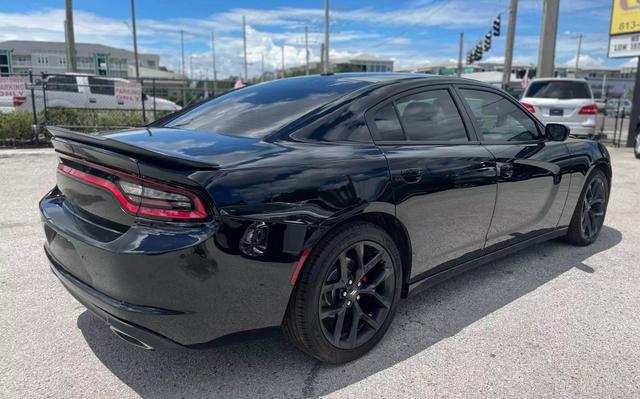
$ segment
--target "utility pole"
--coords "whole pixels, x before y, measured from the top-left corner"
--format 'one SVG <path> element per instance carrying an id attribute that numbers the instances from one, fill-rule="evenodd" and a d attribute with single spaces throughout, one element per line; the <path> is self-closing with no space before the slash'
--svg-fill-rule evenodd
<path id="1" fill-rule="evenodd" d="M 73 16 L 73 9 L 72 0 L 66 0 L 65 3 L 66 18 L 65 21 L 65 34 L 67 62 L 67 72 L 77 72 L 76 52 L 75 47 L 74 29 Z"/>
<path id="2" fill-rule="evenodd" d="M 306 59 L 305 74 L 308 75 L 309 75 L 309 57 L 308 38 L 308 27 L 309 26 L 305 25 L 305 55 Z"/>
<path id="3" fill-rule="evenodd" d="M 184 30 L 181 30 L 181 74 L 184 76 L 186 76 L 185 66 L 184 51 Z"/>
<path id="4" fill-rule="evenodd" d="M 282 79 L 286 77 L 285 68 L 285 53 L 284 55 L 285 49 L 285 45 L 282 45 L 281 48 L 282 49 L 281 54 L 282 75 Z"/>
<path id="5" fill-rule="evenodd" d="M 245 16 L 242 17 L 243 29 L 243 39 L 244 59 L 244 77 L 246 83 L 248 81 L 247 58 L 247 52 L 246 31 L 246 23 Z"/>
<path id="6" fill-rule="evenodd" d="M 185 63 L 184 52 L 184 30 L 181 30 L 181 75 L 186 79 Z M 182 107 L 186 107 L 187 106 L 186 101 L 186 88 L 183 82 L 182 93 Z"/>
<path id="7" fill-rule="evenodd" d="M 215 45 L 215 36 L 213 30 L 211 33 L 211 48 L 212 56 L 213 78 L 213 94 L 215 97 L 217 90 L 217 71 L 216 66 Z"/>
<path id="8" fill-rule="evenodd" d="M 136 75 L 136 79 L 140 80 L 139 67 L 138 51 L 137 44 L 137 37 L 136 26 L 135 9 L 134 0 L 131 0 L 131 7 L 132 29 L 133 39 L 134 51 L 135 69 Z"/>
<path id="9" fill-rule="evenodd" d="M 513 52 L 515 35 L 517 12 L 518 0 L 511 0 L 510 4 L 509 13 L 509 20 L 506 44 L 505 53 L 505 59 L 502 83 L 502 89 L 507 90 L 510 81 L 513 57 Z"/>
<path id="10" fill-rule="evenodd" d="M 323 74 L 327 74 L 330 72 L 329 49 L 329 28 L 330 30 L 329 23 L 329 0 L 325 0 L 324 21 L 324 50 L 323 65 L 322 70 L 323 68 Z"/>
<path id="11" fill-rule="evenodd" d="M 463 70 L 463 53 L 464 33 L 462 32 L 460 34 L 459 43 L 458 62 L 457 75 L 459 78 L 462 74 Z"/>
<path id="12" fill-rule="evenodd" d="M 559 0 L 544 0 L 541 30 L 539 53 L 538 60 L 537 77 L 541 78 L 548 77 L 554 77 L 555 55 L 559 7 Z"/>
<path id="13" fill-rule="evenodd" d="M 578 72 L 580 59 L 581 53 L 581 47 L 583 36 L 583 34 L 579 34 L 578 37 L 578 46 L 576 60 L 576 73 Z"/>

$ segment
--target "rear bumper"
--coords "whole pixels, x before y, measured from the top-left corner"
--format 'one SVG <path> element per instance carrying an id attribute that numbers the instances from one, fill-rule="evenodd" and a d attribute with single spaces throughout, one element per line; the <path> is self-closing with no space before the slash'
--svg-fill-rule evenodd
<path id="1" fill-rule="evenodd" d="M 45 248 L 45 251 L 51 263 L 51 270 L 73 297 L 90 311 L 104 322 L 116 332 L 120 332 L 134 338 L 142 343 L 148 345 L 148 349 L 176 349 L 185 347 L 169 339 L 144 328 L 131 323 L 116 317 L 104 310 L 99 305 L 107 307 L 103 300 L 105 296 L 82 282 L 66 271 L 53 259 Z M 110 302 L 117 302 L 116 300 L 107 297 Z M 130 304 L 120 303 L 121 306 L 128 306 Z"/>
<path id="2" fill-rule="evenodd" d="M 146 226 L 139 224 L 120 234 L 100 234 L 98 226 L 84 221 L 66 205 L 63 196 L 52 192 L 40 202 L 40 206 L 46 237 L 45 251 L 51 262 L 51 269 L 70 293 L 79 301 L 111 326 L 154 347 L 162 348 L 206 346 L 218 342 L 224 337 L 234 336 L 247 331 L 279 326 L 285 313 L 292 288 L 289 282 L 294 268 L 297 254 L 280 252 L 261 259 L 250 259 L 239 254 L 237 241 L 251 221 L 226 219 L 204 226 L 189 228 Z M 274 231 L 273 238 L 278 239 L 280 234 L 293 234 L 280 224 Z"/>

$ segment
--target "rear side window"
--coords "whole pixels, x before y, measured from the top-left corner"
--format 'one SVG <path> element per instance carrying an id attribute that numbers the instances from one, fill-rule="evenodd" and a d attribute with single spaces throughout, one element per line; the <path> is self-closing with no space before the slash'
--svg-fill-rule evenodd
<path id="1" fill-rule="evenodd" d="M 376 140 L 389 141 L 400 141 L 405 139 L 404 133 L 401 126 L 395 109 L 393 103 L 389 103 L 376 111 L 373 117 L 377 132 Z"/>
<path id="2" fill-rule="evenodd" d="M 207 131 L 236 136 L 249 137 L 263 137 L 274 132 L 307 114 L 345 95 L 369 84 L 363 80 L 335 77 L 318 76 L 309 78 L 276 80 L 233 91 L 203 104 L 167 123 L 166 127 L 182 128 L 201 131 Z"/>
<path id="3" fill-rule="evenodd" d="M 535 123 L 527 114 L 506 98 L 495 93 L 485 91 L 468 89 L 461 89 L 460 91 L 464 99 L 471 109 L 473 117 L 475 118 L 486 141 L 527 141 L 536 140 L 542 138 Z"/>
<path id="4" fill-rule="evenodd" d="M 48 91 L 76 92 L 78 92 L 78 87 L 77 82 L 75 76 L 53 76 L 48 79 L 46 83 L 46 87 Z"/>
<path id="5" fill-rule="evenodd" d="M 423 92 L 404 97 L 395 102 L 398 113 L 403 127 L 409 140 L 416 141 L 459 141 L 468 140 L 465 128 L 460 115 L 448 91 L 444 89 Z"/>
<path id="6" fill-rule="evenodd" d="M 586 82 L 566 81 L 535 81 L 530 84 L 525 97 L 546 98 L 571 99 L 588 99 L 592 98 L 590 88 Z"/>
<path id="7" fill-rule="evenodd" d="M 92 77 L 88 77 L 89 81 L 90 91 L 93 94 L 111 95 L 111 96 L 115 95 L 114 81 L 109 79 L 104 79 Z"/>

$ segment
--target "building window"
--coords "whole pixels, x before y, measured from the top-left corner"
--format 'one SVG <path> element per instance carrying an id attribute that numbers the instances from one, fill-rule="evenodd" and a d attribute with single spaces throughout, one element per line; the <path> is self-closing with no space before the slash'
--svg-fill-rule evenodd
<path id="1" fill-rule="evenodd" d="M 108 76 L 109 74 L 109 54 L 99 53 L 94 53 L 95 65 L 95 75 Z"/>
<path id="2" fill-rule="evenodd" d="M 4 50 L 0 50 L 0 76 L 7 76 L 11 74 L 11 55 L 9 51 Z"/>

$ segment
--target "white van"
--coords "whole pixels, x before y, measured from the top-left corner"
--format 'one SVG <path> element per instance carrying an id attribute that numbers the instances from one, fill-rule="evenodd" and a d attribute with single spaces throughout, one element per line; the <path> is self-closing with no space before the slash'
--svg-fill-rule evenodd
<path id="1" fill-rule="evenodd" d="M 46 107 L 57 108 L 119 109 L 126 110 L 142 110 L 141 96 L 144 100 L 145 109 L 149 114 L 154 108 L 154 100 L 156 111 L 177 111 L 182 108 L 171 101 L 142 94 L 139 85 L 120 78 L 75 74 L 67 74 L 63 75 L 53 75 L 46 78 Z M 32 110 L 31 93 L 27 89 L 25 98 L 11 104 L 0 104 L 9 110 L 12 105 L 14 109 Z M 44 106 L 43 90 L 39 87 L 34 90 L 37 111 L 43 110 Z"/>

